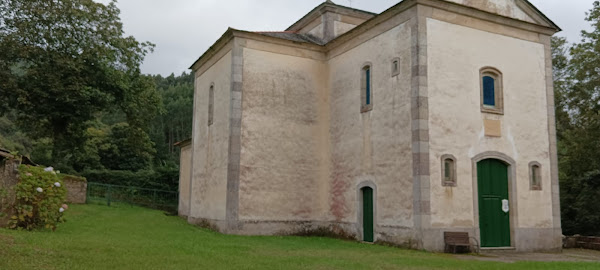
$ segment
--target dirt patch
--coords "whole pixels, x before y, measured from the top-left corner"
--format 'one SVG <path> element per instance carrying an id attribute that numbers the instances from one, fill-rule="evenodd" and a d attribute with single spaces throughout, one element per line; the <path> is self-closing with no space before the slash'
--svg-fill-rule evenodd
<path id="1" fill-rule="evenodd" d="M 525 261 L 552 262 L 558 262 L 562 261 L 571 262 L 600 262 L 600 251 L 580 249 L 564 249 L 562 253 L 528 253 L 506 252 L 483 253 L 479 255 L 455 255 L 456 258 L 466 260 L 471 260 L 492 261 L 512 263 L 514 262 Z"/>
<path id="2" fill-rule="evenodd" d="M 0 247 L 5 247 L 14 245 L 14 237 L 5 235 L 0 235 Z"/>

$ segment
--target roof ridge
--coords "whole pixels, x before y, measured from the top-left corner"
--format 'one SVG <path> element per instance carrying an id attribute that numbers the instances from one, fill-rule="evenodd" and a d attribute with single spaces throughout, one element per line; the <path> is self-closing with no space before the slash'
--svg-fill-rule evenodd
<path id="1" fill-rule="evenodd" d="M 376 16 L 379 14 L 368 11 L 354 8 L 338 4 L 335 3 L 330 0 L 326 0 L 326 1 L 317 6 L 307 13 L 301 18 L 295 22 L 285 30 L 290 29 L 291 29 L 298 25 L 301 22 L 317 11 L 321 9 L 329 6 L 330 7 L 334 7 L 341 8 L 353 11 L 355 12 L 367 14 L 372 16 Z"/>

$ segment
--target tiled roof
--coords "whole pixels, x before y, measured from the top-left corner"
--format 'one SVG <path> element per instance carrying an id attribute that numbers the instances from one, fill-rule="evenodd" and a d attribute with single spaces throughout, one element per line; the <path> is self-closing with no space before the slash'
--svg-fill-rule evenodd
<path id="1" fill-rule="evenodd" d="M 267 36 L 284 39 L 297 42 L 309 43 L 319 45 L 324 45 L 324 42 L 320 39 L 312 35 L 308 34 L 300 34 L 295 32 L 289 31 L 284 31 L 280 32 L 255 32 L 255 33 Z"/>

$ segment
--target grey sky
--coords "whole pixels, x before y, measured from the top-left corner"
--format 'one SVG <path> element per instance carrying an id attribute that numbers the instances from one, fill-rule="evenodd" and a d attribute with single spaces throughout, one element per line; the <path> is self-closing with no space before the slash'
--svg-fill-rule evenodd
<path id="1" fill-rule="evenodd" d="M 172 73 L 179 74 L 184 71 L 230 27 L 243 30 L 258 31 L 282 31 L 325 0 L 119 0 L 118 4 L 126 33 L 141 41 L 150 41 L 156 44 L 155 52 L 148 55 L 142 67 L 143 73 L 168 75 Z M 566 36 L 570 42 L 580 41 L 579 35 L 580 31 L 589 28 L 589 23 L 584 20 L 586 12 L 592 8 L 593 0 L 529 0 L 564 30 L 558 36 Z M 334 0 L 335 3 L 369 11 L 379 13 L 396 4 L 401 0 Z M 95 0 L 107 4 L 110 0 Z"/>

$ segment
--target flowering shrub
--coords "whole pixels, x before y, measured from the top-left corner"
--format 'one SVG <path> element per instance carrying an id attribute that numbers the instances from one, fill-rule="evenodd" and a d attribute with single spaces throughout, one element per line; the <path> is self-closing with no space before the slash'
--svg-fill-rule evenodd
<path id="1" fill-rule="evenodd" d="M 23 228 L 29 230 L 37 228 L 47 228 L 55 230 L 58 223 L 63 222 L 63 213 L 66 209 L 64 203 L 66 196 L 66 189 L 62 186 L 62 181 L 51 167 L 45 168 L 22 165 L 19 168 L 19 181 L 16 187 L 16 194 L 15 213 L 11 218 L 9 224 L 11 228 Z"/>

